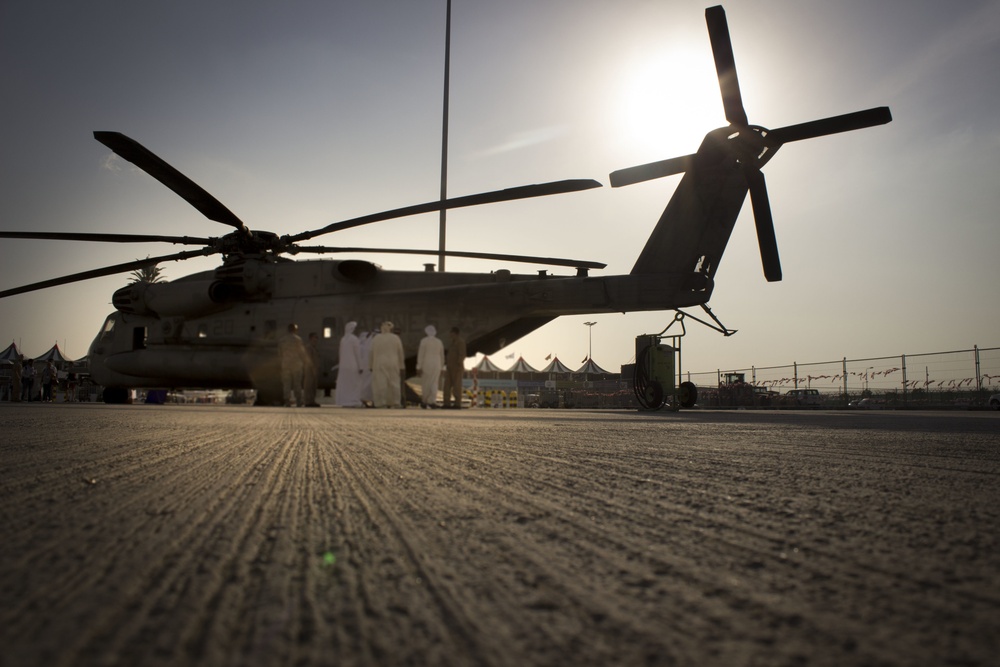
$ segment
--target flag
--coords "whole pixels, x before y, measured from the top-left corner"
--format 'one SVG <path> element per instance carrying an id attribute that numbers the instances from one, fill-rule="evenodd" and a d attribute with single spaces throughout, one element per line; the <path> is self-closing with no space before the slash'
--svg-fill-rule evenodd
<path id="1" fill-rule="evenodd" d="M 546 361 L 551 360 L 552 356 L 551 352 L 549 355 L 545 357 L 545 359 Z"/>
<path id="2" fill-rule="evenodd" d="M 515 354 L 513 352 L 511 353 L 504 358 L 508 359 L 513 359 L 515 358 Z"/>
<path id="3" fill-rule="evenodd" d="M 580 363 L 584 363 L 588 361 L 589 357 L 585 357 Z"/>

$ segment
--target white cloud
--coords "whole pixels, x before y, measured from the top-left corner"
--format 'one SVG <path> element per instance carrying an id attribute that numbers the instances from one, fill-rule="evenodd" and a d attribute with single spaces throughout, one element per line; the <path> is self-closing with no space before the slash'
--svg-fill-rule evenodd
<path id="1" fill-rule="evenodd" d="M 563 126 L 549 126 L 516 133 L 509 136 L 505 142 L 486 149 L 478 153 L 478 157 L 489 157 L 521 149 L 551 141 L 567 134 L 567 128 Z"/>
<path id="2" fill-rule="evenodd" d="M 110 153 L 105 156 L 101 163 L 101 168 L 108 171 L 116 171 L 114 172 L 122 171 L 121 160 L 115 153 Z"/>

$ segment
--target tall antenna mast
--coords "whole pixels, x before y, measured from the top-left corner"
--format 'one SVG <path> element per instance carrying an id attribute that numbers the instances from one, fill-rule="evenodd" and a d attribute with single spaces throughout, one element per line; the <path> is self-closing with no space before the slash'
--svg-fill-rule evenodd
<path id="1" fill-rule="evenodd" d="M 447 173 L 448 151 L 449 103 L 450 75 L 451 8 L 451 0 L 447 0 L 445 54 L 443 108 L 442 143 L 440 198 L 443 202 L 447 198 Z M 445 269 L 446 229 L 446 210 L 441 208 L 439 222 L 439 246 L 438 269 L 442 273 Z"/>

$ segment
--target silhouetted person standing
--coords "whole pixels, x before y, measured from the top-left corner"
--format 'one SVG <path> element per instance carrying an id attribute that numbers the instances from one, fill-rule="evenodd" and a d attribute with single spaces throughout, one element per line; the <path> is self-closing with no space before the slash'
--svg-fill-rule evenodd
<path id="1" fill-rule="evenodd" d="M 363 405 L 361 397 L 363 372 L 368 366 L 368 361 L 362 355 L 360 340 L 354 333 L 357 326 L 357 322 L 351 321 L 345 325 L 344 333 L 339 346 L 339 353 L 338 370 L 336 382 L 336 404 L 343 407 L 359 407 Z"/>
<path id="2" fill-rule="evenodd" d="M 463 386 L 462 381 L 464 370 L 464 362 L 467 355 L 466 343 L 461 336 L 459 327 L 452 327 L 450 331 L 450 339 L 446 355 L 446 367 L 444 387 L 443 407 L 457 409 L 461 408 Z M 454 397 L 454 404 L 451 403 Z"/>
<path id="3" fill-rule="evenodd" d="M 436 408 L 437 395 L 440 376 L 445 363 L 444 347 L 442 341 L 436 337 L 436 328 L 432 325 L 428 325 L 425 329 L 426 337 L 422 339 L 418 349 L 416 368 L 421 380 L 421 408 Z"/>
<path id="4" fill-rule="evenodd" d="M 31 402 L 32 398 L 35 375 L 35 371 L 32 359 L 28 359 L 24 364 L 22 375 L 22 400 Z"/>
<path id="5" fill-rule="evenodd" d="M 285 406 L 292 406 L 291 397 L 294 392 L 297 406 L 303 406 L 303 375 L 309 358 L 302 340 L 297 334 L 298 328 L 294 323 L 288 325 L 287 333 L 279 339 L 278 346 L 281 364 L 281 371 L 283 391 L 283 401 Z"/>
<path id="6" fill-rule="evenodd" d="M 52 361 L 48 360 L 41 373 L 42 393 L 42 402 L 52 402 L 53 398 L 53 386 L 57 379 L 57 371 Z"/>
<path id="7" fill-rule="evenodd" d="M 320 360 L 318 345 L 319 339 L 318 334 L 313 332 L 308 335 L 308 342 L 305 347 L 308 359 L 304 372 L 304 399 L 306 407 L 320 407 L 316 401 Z"/>
<path id="8" fill-rule="evenodd" d="M 373 403 L 376 408 L 383 407 L 401 407 L 401 375 L 405 364 L 403 347 L 400 337 L 393 332 L 393 323 L 386 321 L 381 326 L 380 333 L 376 335 L 372 343 L 370 365 L 372 372 Z"/>
<path id="9" fill-rule="evenodd" d="M 11 401 L 16 402 L 21 402 L 23 391 L 23 381 L 22 377 L 23 367 L 23 357 L 19 356 L 14 359 L 12 369 Z"/>

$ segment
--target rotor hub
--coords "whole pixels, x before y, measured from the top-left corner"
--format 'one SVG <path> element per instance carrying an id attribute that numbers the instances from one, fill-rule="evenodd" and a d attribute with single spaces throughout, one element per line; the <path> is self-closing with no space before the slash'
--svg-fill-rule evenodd
<path id="1" fill-rule="evenodd" d="M 273 232 L 257 230 L 238 230 L 217 239 L 215 247 L 225 258 L 232 255 L 243 256 L 257 256 L 267 254 L 276 254 L 282 252 L 285 248 L 279 236 Z"/>
<path id="2" fill-rule="evenodd" d="M 728 134 L 726 138 L 731 150 L 736 154 L 737 161 L 742 165 L 748 165 L 758 169 L 764 166 L 773 156 L 778 148 L 767 141 L 768 129 L 758 125 L 740 126 L 734 124 L 727 128 Z"/>

